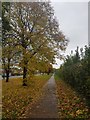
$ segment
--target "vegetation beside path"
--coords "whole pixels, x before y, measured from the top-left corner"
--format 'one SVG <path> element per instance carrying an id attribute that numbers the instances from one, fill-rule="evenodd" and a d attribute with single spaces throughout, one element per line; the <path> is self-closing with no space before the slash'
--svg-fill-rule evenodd
<path id="1" fill-rule="evenodd" d="M 58 106 L 59 112 L 58 110 L 60 118 L 67 118 L 71 119 L 69 118 L 73 119 L 71 118 L 75 119 L 73 118 L 77 119 L 81 119 L 88 120 L 90 117 L 89 113 L 89 109 L 86 105 L 85 102 L 85 98 L 81 99 L 77 93 L 69 86 L 71 85 L 67 85 L 63 80 L 59 80 L 61 79 L 57 76 L 55 76 L 56 83 L 57 85 L 57 90 L 58 102 Z"/>
<path id="2" fill-rule="evenodd" d="M 3 100 L 2 114 L 3 118 L 17 118 L 21 116 L 24 112 L 28 104 L 31 104 L 37 100 L 41 94 L 41 90 L 43 86 L 46 82 L 51 76 L 52 75 L 41 75 L 37 76 L 34 76 L 30 82 L 28 86 L 24 87 L 22 85 L 22 78 L 13 78 L 9 80 L 11 81 L 7 84 L 3 79 L 2 84 L 2 88 L 3 86 L 2 93 L 2 102 Z"/>

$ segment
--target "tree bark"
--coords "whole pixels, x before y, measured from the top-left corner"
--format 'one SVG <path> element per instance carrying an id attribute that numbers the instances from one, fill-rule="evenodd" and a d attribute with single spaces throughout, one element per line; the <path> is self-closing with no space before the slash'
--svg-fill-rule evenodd
<path id="1" fill-rule="evenodd" d="M 10 81 L 9 80 L 9 70 L 7 70 L 6 73 L 6 82 Z"/>
<path id="2" fill-rule="evenodd" d="M 27 67 L 24 67 L 23 70 L 23 86 L 27 86 L 27 81 L 26 77 L 27 71 Z"/>
<path id="3" fill-rule="evenodd" d="M 27 72 L 27 68 L 25 66 L 23 69 L 23 79 L 27 78 L 26 77 Z"/>
<path id="4" fill-rule="evenodd" d="M 10 59 L 8 57 L 8 65 L 6 71 L 6 82 L 10 81 L 9 80 L 10 67 Z"/>

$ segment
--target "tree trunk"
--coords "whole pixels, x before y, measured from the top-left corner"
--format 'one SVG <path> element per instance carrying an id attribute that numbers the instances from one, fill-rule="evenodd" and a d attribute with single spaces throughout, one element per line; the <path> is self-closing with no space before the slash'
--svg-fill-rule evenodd
<path id="1" fill-rule="evenodd" d="M 47 74 L 49 75 L 51 73 L 48 72 Z"/>
<path id="2" fill-rule="evenodd" d="M 6 82 L 10 81 L 9 80 L 9 70 L 7 70 L 6 75 Z"/>
<path id="3" fill-rule="evenodd" d="M 22 34 L 22 41 L 23 53 L 24 66 L 23 69 L 23 86 L 27 86 L 27 81 L 26 77 L 27 73 L 27 64 L 28 62 L 26 56 L 26 48 L 27 48 L 24 37 L 24 34 Z"/>
<path id="4" fill-rule="evenodd" d="M 10 67 L 10 59 L 8 57 L 8 66 L 6 72 L 6 82 L 10 81 L 9 80 Z"/>
<path id="5" fill-rule="evenodd" d="M 26 73 L 27 75 L 27 68 L 25 66 L 23 69 L 23 86 L 27 86 Z"/>

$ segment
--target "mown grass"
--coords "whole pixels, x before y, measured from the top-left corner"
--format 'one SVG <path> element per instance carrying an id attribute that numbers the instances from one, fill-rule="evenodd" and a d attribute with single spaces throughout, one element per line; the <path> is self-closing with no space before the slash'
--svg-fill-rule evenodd
<path id="1" fill-rule="evenodd" d="M 40 96 L 42 92 L 41 91 L 41 90 L 43 86 L 50 77 L 52 75 L 40 75 L 38 76 L 34 76 L 32 80 L 29 81 L 29 85 L 24 87 L 22 85 L 22 78 L 14 78 L 10 79 L 10 80 L 7 84 L 3 79 L 2 86 L 2 99 L 3 103 L 2 108 L 2 117 L 5 118 L 10 118 L 8 119 L 12 118 L 10 119 L 14 118 L 18 118 L 22 116 L 22 114 L 24 114 L 26 107 L 36 101 Z"/>
<path id="2" fill-rule="evenodd" d="M 82 100 L 73 89 L 62 80 L 60 80 L 60 78 L 56 75 L 55 74 L 56 85 L 57 83 L 57 88 L 58 104 L 58 110 L 60 118 L 62 118 L 67 119 L 65 118 L 72 119 L 80 119 L 89 120 L 90 116 L 89 112 L 89 108 L 87 107 L 85 103 L 85 99 L 83 98 Z"/>

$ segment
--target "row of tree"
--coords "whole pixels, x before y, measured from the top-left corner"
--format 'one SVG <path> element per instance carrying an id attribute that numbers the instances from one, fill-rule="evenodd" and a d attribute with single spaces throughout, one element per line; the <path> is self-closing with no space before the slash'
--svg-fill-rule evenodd
<path id="1" fill-rule="evenodd" d="M 50 2 L 16 2 L 11 3 L 10 2 L 6 2 L 2 3 L 2 56 L 3 68 L 6 74 L 6 81 L 7 83 L 9 79 L 10 67 L 13 63 L 14 65 L 16 60 L 22 68 L 23 70 L 23 85 L 26 85 L 27 77 L 28 76 L 32 75 L 30 74 L 37 70 L 45 72 L 46 70 L 49 75 L 49 73 L 52 69 L 52 64 L 55 63 L 55 56 L 60 57 L 60 51 L 65 50 L 67 45 L 68 41 L 64 35 L 59 29 L 59 26 L 55 16 L 54 17 L 54 12 Z"/>
<path id="2" fill-rule="evenodd" d="M 79 54 L 79 48 L 77 47 L 76 51 L 75 49 L 75 54 L 72 53 L 72 51 L 70 56 L 68 55 L 65 60 L 64 63 L 57 72 L 58 75 L 69 84 L 76 90 L 83 95 L 84 95 L 84 96 L 88 101 L 89 106 L 90 104 L 90 100 L 89 102 L 90 98 L 90 46 L 85 46 L 85 50 L 84 51 L 82 47 L 80 50 L 81 51 Z"/>

